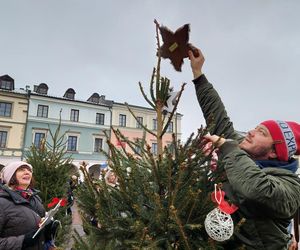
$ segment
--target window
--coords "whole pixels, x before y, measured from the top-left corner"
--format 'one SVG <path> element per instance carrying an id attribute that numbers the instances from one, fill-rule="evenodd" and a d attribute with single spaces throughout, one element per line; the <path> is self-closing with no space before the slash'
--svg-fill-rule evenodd
<path id="1" fill-rule="evenodd" d="M 94 148 L 94 152 L 100 152 L 101 148 L 102 150 L 103 143 L 103 139 L 101 138 L 95 138 Z"/>
<path id="2" fill-rule="evenodd" d="M 0 103 L 0 116 L 10 117 L 11 115 L 12 105 L 11 103 L 1 102 Z"/>
<path id="3" fill-rule="evenodd" d="M 100 97 L 98 93 L 93 93 L 92 95 L 87 101 L 95 103 L 99 103 Z"/>
<path id="4" fill-rule="evenodd" d="M 134 150 L 136 154 L 141 154 L 142 150 L 142 144 L 143 146 L 142 141 L 142 139 L 140 138 L 135 138 L 135 143 L 138 144 L 134 146 Z"/>
<path id="5" fill-rule="evenodd" d="M 91 102 L 98 103 L 99 102 L 99 98 L 97 97 L 92 97 L 91 100 Z"/>
<path id="6" fill-rule="evenodd" d="M 36 148 L 40 148 L 41 142 L 45 137 L 45 133 L 43 133 L 37 132 L 36 134 L 35 132 L 34 139 L 34 145 Z"/>
<path id="7" fill-rule="evenodd" d="M 143 121 L 143 117 L 137 117 L 137 121 L 136 128 L 142 128 Z"/>
<path id="8" fill-rule="evenodd" d="M 7 131 L 0 131 L 0 148 L 5 148 L 6 147 L 7 135 Z"/>
<path id="9" fill-rule="evenodd" d="M 77 151 L 77 136 L 69 136 L 68 138 L 67 147 L 67 151 Z"/>
<path id="10" fill-rule="evenodd" d="M 44 88 L 38 88 L 38 93 L 41 94 L 47 95 L 48 89 Z"/>
<path id="11" fill-rule="evenodd" d="M 141 146 L 139 145 L 135 145 L 135 150 L 136 154 L 141 154 Z"/>
<path id="12" fill-rule="evenodd" d="M 1 80 L 0 83 L 0 89 L 8 90 L 12 90 L 13 89 L 12 86 L 12 82 L 11 81 Z"/>
<path id="13" fill-rule="evenodd" d="M 48 106 L 44 105 L 38 105 L 37 114 L 38 117 L 42 117 L 47 118 L 48 116 Z"/>
<path id="14" fill-rule="evenodd" d="M 167 146 L 168 152 L 170 152 L 172 154 L 176 153 L 175 152 L 174 146 L 173 143 L 168 143 Z"/>
<path id="15" fill-rule="evenodd" d="M 38 85 L 36 89 L 36 91 L 37 93 L 47 95 L 48 89 L 48 85 L 44 83 L 42 83 Z"/>
<path id="16" fill-rule="evenodd" d="M 173 131 L 173 122 L 170 122 L 168 126 L 167 132 L 168 132 L 172 133 Z"/>
<path id="17" fill-rule="evenodd" d="M 79 118 L 79 110 L 71 109 L 71 115 L 70 120 L 73 121 L 78 122 Z"/>
<path id="18" fill-rule="evenodd" d="M 72 99 L 74 100 L 75 94 L 75 93 L 74 89 L 70 88 L 65 92 L 64 96 L 65 98 Z"/>
<path id="19" fill-rule="evenodd" d="M 124 127 L 126 127 L 126 115 L 120 114 L 119 117 L 119 126 Z"/>
<path id="20" fill-rule="evenodd" d="M 65 97 L 70 99 L 74 99 L 74 94 L 69 92 L 67 92 L 65 96 Z"/>
<path id="21" fill-rule="evenodd" d="M 157 143 L 152 143 L 152 145 L 151 149 L 153 154 L 157 154 Z"/>
<path id="22" fill-rule="evenodd" d="M 100 125 L 104 125 L 104 119 L 105 117 L 103 113 L 96 113 L 96 124 Z"/>
<path id="23" fill-rule="evenodd" d="M 153 119 L 153 127 L 152 125 L 153 129 L 153 130 L 157 130 L 157 119 Z"/>

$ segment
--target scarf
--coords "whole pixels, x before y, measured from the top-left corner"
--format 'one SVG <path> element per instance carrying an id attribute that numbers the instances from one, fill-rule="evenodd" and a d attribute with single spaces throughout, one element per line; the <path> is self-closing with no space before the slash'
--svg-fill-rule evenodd
<path id="1" fill-rule="evenodd" d="M 15 191 L 21 195 L 24 199 L 29 200 L 30 198 L 33 194 L 33 190 L 29 188 L 25 190 L 24 189 L 20 187 L 16 187 L 15 190 Z"/>
<path id="2" fill-rule="evenodd" d="M 298 162 L 296 159 L 292 159 L 287 162 L 283 161 L 269 160 L 259 160 L 255 161 L 258 166 L 262 169 L 267 167 L 271 167 L 285 169 L 290 171 L 294 173 L 296 173 L 296 172 L 298 168 Z"/>

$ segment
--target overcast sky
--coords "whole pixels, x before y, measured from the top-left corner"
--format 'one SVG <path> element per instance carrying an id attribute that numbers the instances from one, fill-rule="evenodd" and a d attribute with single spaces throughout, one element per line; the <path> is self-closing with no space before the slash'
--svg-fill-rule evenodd
<path id="1" fill-rule="evenodd" d="M 139 91 L 138 82 L 142 82 L 145 89 L 148 88 L 153 67 L 156 66 L 156 44 L 154 18 L 174 31 L 184 24 L 190 23 L 190 42 L 201 48 L 206 58 L 203 71 L 219 92 L 236 129 L 245 131 L 254 127 L 260 122 L 267 119 L 276 119 L 300 121 L 300 0 L 206 0 L 125 0 L 111 0 L 107 1 L 93 0 L 8 0 L 0 0 L 0 75 L 8 74 L 15 79 L 16 88 L 37 84 L 44 82 L 49 86 L 49 94 L 63 96 L 67 88 L 72 87 L 76 92 L 76 99 L 86 100 L 95 92 L 117 102 L 122 102 L 149 107 Z M 204 123 L 203 116 L 196 99 L 189 62 L 186 58 L 181 73 L 176 72 L 167 59 L 162 62 L 162 75 L 169 78 L 174 89 L 179 89 L 183 81 L 187 83 L 178 111 L 183 114 L 182 127 L 183 140 Z"/>

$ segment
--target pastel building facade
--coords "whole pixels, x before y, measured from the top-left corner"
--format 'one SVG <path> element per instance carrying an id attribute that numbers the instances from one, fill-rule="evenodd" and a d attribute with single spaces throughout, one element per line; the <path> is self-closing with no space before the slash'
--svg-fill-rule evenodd
<path id="1" fill-rule="evenodd" d="M 139 122 L 156 134 L 157 126 L 157 122 L 156 113 L 153 109 L 141 106 L 128 105 L 139 121 L 138 123 L 125 104 L 105 99 L 105 96 L 94 93 L 86 100 L 82 100 L 75 98 L 76 92 L 71 88 L 67 89 L 65 93 L 60 96 L 48 94 L 48 85 L 44 83 L 34 86 L 32 91 L 28 85 L 25 89 L 15 90 L 14 83 L 14 79 L 7 75 L 0 76 L 0 169 L 11 161 L 20 160 L 24 160 L 32 145 L 39 147 L 43 139 L 52 144 L 50 132 L 54 133 L 60 124 L 60 133 L 64 138 L 65 145 L 67 152 L 67 156 L 71 156 L 74 170 L 78 171 L 80 165 L 84 161 L 88 164 L 87 168 L 92 176 L 99 179 L 101 169 L 108 167 L 107 158 L 103 151 L 109 154 L 109 148 L 107 142 L 108 138 L 117 148 L 123 145 L 129 153 L 134 153 L 125 142 L 119 141 L 110 128 L 119 129 L 124 136 L 131 141 L 133 141 L 143 138 L 144 130 Z M 182 114 L 176 113 L 171 122 L 166 133 L 163 138 L 163 146 L 169 146 L 172 141 L 172 134 L 174 133 L 177 141 L 181 139 L 181 124 Z M 157 153 L 157 139 L 152 135 L 146 132 L 146 142 L 150 146 L 153 153 Z"/>
<path id="2" fill-rule="evenodd" d="M 72 88 L 67 90 L 63 97 L 49 96 L 47 93 L 49 87 L 45 84 L 41 84 L 35 87 L 34 91 L 30 93 L 28 116 L 24 148 L 25 152 L 29 150 L 32 143 L 38 148 L 43 138 L 51 143 L 50 130 L 53 134 L 58 127 L 61 117 L 61 125 L 60 132 L 64 137 L 67 154 L 71 156 L 73 160 L 72 163 L 77 171 L 83 161 L 85 161 L 89 172 L 98 179 L 100 173 L 100 169 L 107 166 L 107 159 L 101 150 L 108 152 L 108 147 L 105 132 L 106 130 L 108 137 L 110 133 L 111 115 L 111 108 L 112 102 L 105 100 L 105 98 L 95 93 L 86 101 L 75 100 L 75 92 Z"/>
<path id="3" fill-rule="evenodd" d="M 26 127 L 27 114 L 28 106 L 28 96 L 25 90 L 15 90 L 14 83 L 14 79 L 8 75 L 4 75 L 0 77 L 0 170 L 8 163 L 12 161 L 17 161 L 22 159 L 23 154 L 24 138 Z"/>
<path id="4" fill-rule="evenodd" d="M 132 111 L 138 120 L 136 120 L 129 110 L 125 104 L 114 102 L 112 110 L 112 127 L 119 130 L 128 140 L 133 141 L 143 138 L 144 130 L 140 124 L 142 124 L 154 133 L 156 133 L 157 129 L 157 120 L 156 113 L 153 109 L 140 106 L 129 105 L 130 110 Z M 173 118 L 165 134 L 162 139 L 163 147 L 167 147 L 171 145 L 172 141 L 172 134 L 174 133 L 176 137 L 176 141 L 181 139 L 181 124 L 182 114 L 176 113 Z M 113 132 L 111 134 L 111 142 L 118 147 L 125 147 L 126 151 L 130 153 L 134 154 L 134 151 L 127 145 L 125 141 L 119 141 Z M 157 140 L 155 136 L 149 133 L 146 133 L 146 140 L 147 144 L 151 147 L 152 152 L 155 154 L 157 153 Z"/>

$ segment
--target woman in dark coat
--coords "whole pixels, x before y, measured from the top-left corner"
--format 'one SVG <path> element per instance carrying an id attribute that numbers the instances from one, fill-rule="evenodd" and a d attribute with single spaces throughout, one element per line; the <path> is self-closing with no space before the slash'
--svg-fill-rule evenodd
<path id="1" fill-rule="evenodd" d="M 36 190 L 32 188 L 32 166 L 25 162 L 20 161 L 9 163 L 2 171 L 2 179 L 5 184 L 0 186 L 0 250 L 43 250 L 44 246 L 44 237 L 42 233 L 40 233 L 34 238 L 32 238 L 34 234 L 37 230 L 42 217 L 45 217 L 45 210 L 39 197 Z"/>

